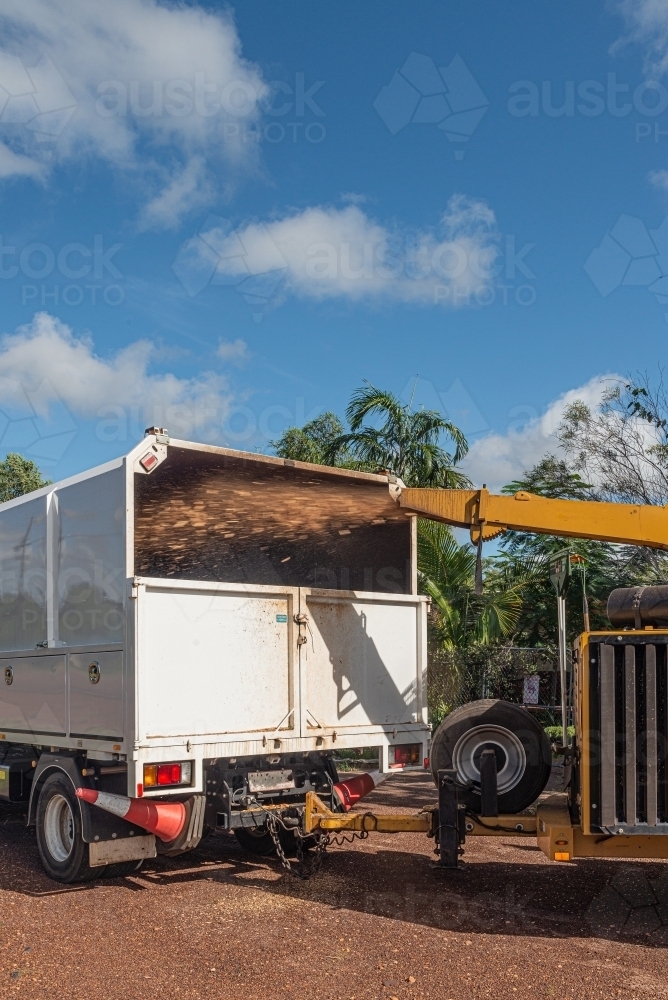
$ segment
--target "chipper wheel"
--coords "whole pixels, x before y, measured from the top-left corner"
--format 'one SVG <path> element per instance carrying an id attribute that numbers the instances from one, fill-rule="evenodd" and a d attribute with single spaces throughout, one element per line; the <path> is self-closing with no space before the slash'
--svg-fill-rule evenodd
<path id="1" fill-rule="evenodd" d="M 500 813 L 515 814 L 530 806 L 542 792 L 549 778 L 551 766 L 551 748 L 545 732 L 529 712 L 515 704 L 495 699 L 483 699 L 463 705 L 446 717 L 437 729 L 431 744 L 430 765 L 435 780 L 440 769 L 456 769 L 461 783 L 473 785 L 468 790 L 460 792 L 460 798 L 473 813 L 481 814 L 480 784 L 480 760 L 483 750 L 494 750 L 497 762 L 498 809 Z"/>

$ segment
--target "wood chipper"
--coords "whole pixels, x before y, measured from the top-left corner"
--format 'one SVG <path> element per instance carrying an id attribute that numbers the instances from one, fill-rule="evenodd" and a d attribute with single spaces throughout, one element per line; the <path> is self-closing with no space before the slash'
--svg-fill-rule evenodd
<path id="1" fill-rule="evenodd" d="M 532 836 L 551 861 L 569 861 L 577 857 L 668 858 L 668 585 L 614 590 L 608 600 L 608 615 L 616 631 L 581 633 L 573 648 L 573 715 L 576 735 L 572 744 L 557 748 L 564 757 L 564 791 L 539 802 L 533 814 L 527 814 L 546 785 L 550 770 L 551 751 L 544 733 L 530 714 L 519 706 L 496 700 L 475 701 L 451 713 L 438 728 L 431 743 L 431 769 L 439 790 L 439 806 L 414 816 L 336 815 L 313 795 L 307 797 L 305 830 L 422 830 L 436 838 L 441 866 L 455 867 L 466 835 Z M 477 548 L 507 529 L 668 549 L 668 511 L 663 507 L 549 499 L 521 491 L 512 496 L 492 495 L 486 490 L 403 489 L 397 501 L 406 512 L 468 529 Z"/>

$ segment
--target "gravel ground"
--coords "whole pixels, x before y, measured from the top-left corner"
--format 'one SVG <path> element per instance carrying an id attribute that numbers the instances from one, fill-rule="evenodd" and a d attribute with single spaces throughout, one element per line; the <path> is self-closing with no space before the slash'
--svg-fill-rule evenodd
<path id="1" fill-rule="evenodd" d="M 0 805 L 0 997 L 126 1000 L 220 997 L 316 998 L 324 1000 L 507 998 L 668 998 L 668 865 L 653 862 L 581 861 L 569 864 L 550 864 L 531 842 L 512 838 L 472 838 L 466 844 L 465 865 L 455 873 L 433 869 L 433 842 L 420 835 L 371 835 L 367 840 L 329 850 L 322 869 L 309 883 L 284 875 L 278 865 L 242 853 L 232 836 L 212 836 L 196 851 L 179 859 L 151 861 L 134 877 L 63 888 L 48 880 L 40 868 L 33 831 L 27 831 L 16 808 Z M 412 809 L 435 800 L 435 790 L 427 774 L 395 774 L 364 801 L 364 809 Z"/>

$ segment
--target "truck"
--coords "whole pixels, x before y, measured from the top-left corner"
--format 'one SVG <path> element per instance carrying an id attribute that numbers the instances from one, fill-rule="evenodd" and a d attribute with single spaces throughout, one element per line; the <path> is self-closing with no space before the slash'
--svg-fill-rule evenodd
<path id="1" fill-rule="evenodd" d="M 368 474 L 174 440 L 161 428 L 151 428 L 142 442 L 124 457 L 0 506 L 0 800 L 25 803 L 45 871 L 59 882 L 73 882 L 136 871 L 145 858 L 191 850 L 211 831 L 226 831 L 255 853 L 277 852 L 285 867 L 304 878 L 315 871 L 333 834 L 420 831 L 433 838 L 441 867 L 455 868 L 468 836 L 531 836 L 553 862 L 589 857 L 668 858 L 668 587 L 618 589 L 608 600 L 612 631 L 585 631 L 574 645 L 572 710 L 576 739 L 563 741 L 564 789 L 545 799 L 553 751 L 538 721 L 520 706 L 493 698 L 472 702 L 447 715 L 430 739 L 426 707 L 427 599 L 417 592 L 417 517 L 467 528 L 476 547 L 508 529 L 668 548 L 668 509 L 660 507 L 552 499 L 526 493 L 500 497 L 483 490 L 409 489 L 391 473 Z M 438 801 L 417 813 L 380 815 L 351 808 L 392 768 L 431 767 Z M 378 747 L 379 773 L 340 780 L 335 759 L 343 749 Z"/>
<path id="2" fill-rule="evenodd" d="M 142 442 L 122 457 L 0 505 L 0 801 L 24 803 L 46 874 L 63 883 L 131 872 L 159 852 L 171 855 L 192 849 L 212 830 L 233 832 L 245 848 L 260 854 L 293 849 L 309 791 L 338 808 L 336 757 L 345 749 L 377 747 L 381 774 L 395 767 L 423 767 L 430 738 L 426 707 L 427 599 L 417 593 L 416 519 L 396 502 L 401 485 L 395 476 L 331 468 L 171 439 L 163 428 L 150 428 Z M 280 815 L 280 830 L 267 820 Z"/>

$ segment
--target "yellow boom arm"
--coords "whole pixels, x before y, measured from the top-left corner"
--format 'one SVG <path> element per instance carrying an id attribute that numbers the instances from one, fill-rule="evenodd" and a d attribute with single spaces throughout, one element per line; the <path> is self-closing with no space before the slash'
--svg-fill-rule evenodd
<path id="1" fill-rule="evenodd" d="M 462 490 L 403 488 L 398 501 L 407 512 L 460 527 L 470 527 L 471 541 L 476 545 L 480 539 L 488 540 L 508 529 L 569 537 L 582 537 L 605 541 L 654 547 L 668 550 L 668 507 L 633 505 L 588 501 L 552 499 L 521 491 L 511 496 L 489 494 L 489 490 Z"/>

